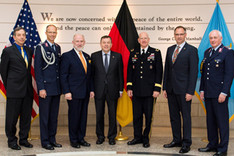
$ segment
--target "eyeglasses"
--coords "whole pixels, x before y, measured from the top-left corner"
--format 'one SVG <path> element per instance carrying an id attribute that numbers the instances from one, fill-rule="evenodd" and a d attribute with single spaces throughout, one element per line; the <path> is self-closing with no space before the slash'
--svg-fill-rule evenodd
<path id="1" fill-rule="evenodd" d="M 180 34 L 175 34 L 175 36 L 182 36 L 186 34 L 184 33 Z"/>

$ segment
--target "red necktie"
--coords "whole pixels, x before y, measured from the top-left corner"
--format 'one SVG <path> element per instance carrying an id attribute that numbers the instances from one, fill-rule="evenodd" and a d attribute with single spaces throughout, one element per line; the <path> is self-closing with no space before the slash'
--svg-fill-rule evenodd
<path id="1" fill-rule="evenodd" d="M 175 62 L 177 57 L 179 53 L 179 48 L 181 47 L 177 46 L 177 48 L 174 53 L 174 55 L 172 59 L 173 64 Z"/>

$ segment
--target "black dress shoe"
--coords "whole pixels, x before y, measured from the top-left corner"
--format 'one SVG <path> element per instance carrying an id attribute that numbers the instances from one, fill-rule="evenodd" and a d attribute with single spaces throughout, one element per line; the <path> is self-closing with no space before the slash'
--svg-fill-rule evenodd
<path id="1" fill-rule="evenodd" d="M 109 145 L 115 145 L 116 143 L 114 139 L 110 139 L 109 141 Z"/>
<path id="2" fill-rule="evenodd" d="M 54 147 L 61 148 L 62 146 L 62 145 L 55 142 L 53 143 L 49 143 Z"/>
<path id="3" fill-rule="evenodd" d="M 134 137 L 134 139 L 126 143 L 129 145 L 133 145 L 143 143 L 142 140 L 136 139 Z"/>
<path id="4" fill-rule="evenodd" d="M 183 145 L 181 143 L 177 143 L 173 141 L 172 142 L 168 144 L 164 144 L 163 147 L 166 148 L 180 147 Z"/>
<path id="5" fill-rule="evenodd" d="M 84 140 L 83 140 L 78 143 L 82 146 L 89 147 L 90 145 L 90 143 L 89 143 Z"/>
<path id="6" fill-rule="evenodd" d="M 143 145 L 144 149 L 145 148 L 151 147 L 150 146 L 149 142 L 144 142 Z"/>
<path id="7" fill-rule="evenodd" d="M 54 147 L 50 144 L 45 144 L 47 145 L 42 145 L 43 148 L 47 150 L 54 150 Z"/>
<path id="8" fill-rule="evenodd" d="M 105 141 L 104 140 L 103 138 L 98 138 L 98 141 L 97 139 L 96 144 L 101 144 Z"/>
<path id="9" fill-rule="evenodd" d="M 227 152 L 217 152 L 212 156 L 227 156 Z"/>
<path id="10" fill-rule="evenodd" d="M 14 150 L 21 150 L 21 148 L 17 143 L 13 143 L 13 144 L 8 145 L 8 147 Z"/>
<path id="11" fill-rule="evenodd" d="M 75 148 L 80 148 L 80 145 L 77 143 L 71 143 L 71 146 Z"/>
<path id="12" fill-rule="evenodd" d="M 190 151 L 190 147 L 188 146 L 182 146 L 182 147 L 179 152 L 180 153 L 186 153 Z"/>
<path id="13" fill-rule="evenodd" d="M 25 142 L 19 142 L 20 145 L 28 148 L 32 148 L 34 146 L 27 141 L 23 141 Z"/>
<path id="14" fill-rule="evenodd" d="M 206 147 L 204 148 L 199 148 L 198 151 L 201 152 L 216 152 L 218 151 L 214 148 Z"/>

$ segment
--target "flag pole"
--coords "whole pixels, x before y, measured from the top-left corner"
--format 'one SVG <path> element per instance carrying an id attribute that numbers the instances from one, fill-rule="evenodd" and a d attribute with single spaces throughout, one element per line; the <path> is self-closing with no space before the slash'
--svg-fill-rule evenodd
<path id="1" fill-rule="evenodd" d="M 119 141 L 129 140 L 128 139 L 128 137 L 123 135 L 122 132 L 122 128 L 120 124 L 119 125 L 119 130 L 118 137 L 117 135 L 115 139 Z"/>

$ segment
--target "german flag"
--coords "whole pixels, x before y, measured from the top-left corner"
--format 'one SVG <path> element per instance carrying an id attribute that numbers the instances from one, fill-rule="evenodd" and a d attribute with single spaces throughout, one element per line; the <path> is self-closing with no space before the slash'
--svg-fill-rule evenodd
<path id="1" fill-rule="evenodd" d="M 124 83 L 124 87 L 123 96 L 119 99 L 117 107 L 117 119 L 122 128 L 123 127 L 124 127 L 130 123 L 133 119 L 132 104 L 132 99 L 128 97 L 127 92 L 126 86 L 127 80 L 127 70 L 128 60 L 130 55 L 130 51 L 138 46 L 139 46 L 137 39 L 138 39 L 138 34 L 130 12 L 128 6 L 126 2 L 126 0 L 124 0 L 118 14 L 114 24 L 113 25 L 109 35 L 112 39 L 112 48 L 111 50 L 119 53 L 122 54 L 123 63 Z"/>

